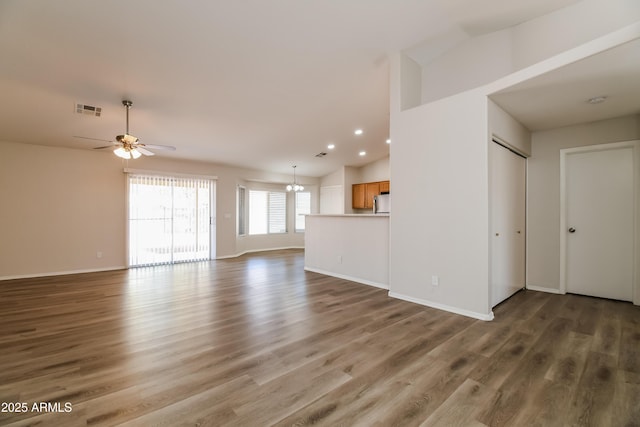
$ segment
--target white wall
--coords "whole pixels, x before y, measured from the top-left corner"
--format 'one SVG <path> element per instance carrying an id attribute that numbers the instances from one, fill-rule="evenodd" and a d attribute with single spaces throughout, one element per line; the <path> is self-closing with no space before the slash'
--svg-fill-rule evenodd
<path id="1" fill-rule="evenodd" d="M 390 157 L 394 198 L 393 212 L 390 217 L 390 295 L 484 319 L 492 318 L 489 305 L 488 248 L 488 180 L 487 159 L 488 111 L 486 95 L 476 89 L 409 110 L 393 113 L 391 122 L 392 152 Z M 433 274 L 439 277 L 440 285 L 436 287 L 430 284 Z"/>
<path id="2" fill-rule="evenodd" d="M 378 216 L 344 215 L 336 216 L 312 215 L 307 218 L 307 230 L 306 234 L 307 244 L 305 251 L 305 269 L 383 288 L 388 288 L 389 278 L 389 218 L 383 215 Z"/>
<path id="3" fill-rule="evenodd" d="M 473 38 L 461 44 L 456 48 L 449 51 L 422 67 L 422 102 L 425 103 L 486 84 L 506 75 L 513 71 L 513 66 L 511 56 L 511 35 L 510 30 L 504 30 Z"/>
<path id="4" fill-rule="evenodd" d="M 521 69 L 607 34 L 624 26 L 634 23 L 640 19 L 640 2 L 636 0 L 582 0 L 570 6 L 513 27 L 512 28 L 513 49 L 512 53 L 514 70 Z"/>
<path id="5" fill-rule="evenodd" d="M 324 187 L 329 186 L 344 185 L 344 168 L 341 168 L 337 170 L 330 174 L 321 177 L 320 182 L 320 186 Z"/>
<path id="6" fill-rule="evenodd" d="M 419 65 L 422 69 L 422 83 L 418 84 L 409 79 L 410 84 L 402 84 L 402 96 L 394 103 L 402 102 L 402 109 L 413 106 L 414 101 L 406 103 L 408 87 L 422 88 L 421 102 L 426 103 L 486 84 L 602 36 L 620 28 L 640 20 L 640 0 L 584 0 L 575 4 L 551 13 L 504 30 L 468 39 L 460 43 L 456 47 L 437 57 Z M 398 66 L 400 75 L 415 75 L 415 66 L 404 59 Z"/>
<path id="7" fill-rule="evenodd" d="M 418 63 L 412 60 L 409 56 L 402 54 L 399 58 L 401 62 L 401 75 L 400 97 L 399 99 L 401 104 L 400 109 L 404 110 L 415 107 L 423 103 L 422 98 L 422 68 Z"/>
<path id="8" fill-rule="evenodd" d="M 158 171 L 216 176 L 216 248 L 218 257 L 233 256 L 244 251 L 287 246 L 302 246 L 303 235 L 292 231 L 286 235 L 258 237 L 240 242 L 236 232 L 236 187 L 246 180 L 287 183 L 291 176 L 199 162 L 173 160 L 159 156 L 141 158 L 127 163 L 110 153 L 4 142 L 0 142 L 0 198 L 2 205 L 0 212 L 0 278 L 41 275 L 69 272 L 120 268 L 126 265 L 125 206 L 125 167 Z M 300 177 L 300 181 L 312 190 L 312 209 L 317 209 L 318 178 Z M 98 250 L 104 255 L 99 260 L 96 256 Z"/>
<path id="9" fill-rule="evenodd" d="M 385 181 L 390 180 L 390 160 L 388 156 L 383 158 L 376 161 L 370 163 L 360 168 L 360 182 L 370 182 Z"/>
<path id="10" fill-rule="evenodd" d="M 107 161 L 102 153 L 89 150 L 85 151 L 0 142 L 0 261 L 0 278 L 32 274 L 36 275 L 57 272 L 117 268 L 125 267 L 125 176 L 122 165 L 113 154 Z M 102 258 L 97 258 L 97 251 L 102 251 Z"/>
<path id="11" fill-rule="evenodd" d="M 508 113 L 489 98 L 488 103 L 489 127 L 490 134 L 489 140 L 494 137 L 507 144 L 512 148 L 526 156 L 530 156 L 531 152 L 531 135 L 528 129 L 526 128 Z"/>
<path id="12" fill-rule="evenodd" d="M 560 149 L 640 139 L 640 116 L 635 115 L 532 133 L 532 155 L 528 160 L 528 173 L 527 226 L 528 230 L 527 241 L 527 285 L 557 291 L 560 287 Z"/>

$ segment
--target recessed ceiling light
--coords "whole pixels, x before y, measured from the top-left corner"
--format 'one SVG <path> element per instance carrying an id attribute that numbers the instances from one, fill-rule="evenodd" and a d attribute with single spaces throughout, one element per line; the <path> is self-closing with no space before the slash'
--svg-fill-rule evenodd
<path id="1" fill-rule="evenodd" d="M 388 144 L 392 143 L 391 142 L 391 139 L 387 139 L 386 142 Z"/>
<path id="2" fill-rule="evenodd" d="M 363 134 L 363 130 L 361 129 L 356 129 L 354 132 L 355 135 L 361 135 Z"/>
<path id="3" fill-rule="evenodd" d="M 596 104 L 603 103 L 607 98 L 607 96 L 598 96 L 589 99 L 586 101 L 590 104 Z"/>
<path id="4" fill-rule="evenodd" d="M 330 144 L 326 147 L 331 150 L 335 148 L 335 144 Z"/>
<path id="5" fill-rule="evenodd" d="M 366 152 L 364 151 L 360 151 L 359 154 L 361 156 L 365 156 L 366 154 Z"/>

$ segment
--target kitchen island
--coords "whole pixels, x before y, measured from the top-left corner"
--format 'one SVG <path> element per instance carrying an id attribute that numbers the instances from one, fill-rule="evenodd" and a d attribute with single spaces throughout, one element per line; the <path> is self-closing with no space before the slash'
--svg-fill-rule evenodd
<path id="1" fill-rule="evenodd" d="M 381 288 L 388 289 L 389 281 L 389 214 L 317 214 L 306 216 L 305 225 L 305 270 L 324 274 Z"/>

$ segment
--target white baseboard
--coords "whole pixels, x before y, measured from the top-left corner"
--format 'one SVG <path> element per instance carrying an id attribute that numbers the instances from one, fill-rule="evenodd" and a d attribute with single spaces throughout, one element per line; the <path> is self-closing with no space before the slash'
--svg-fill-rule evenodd
<path id="1" fill-rule="evenodd" d="M 87 273 L 101 272 L 119 270 L 127 269 L 127 266 L 114 266 L 110 267 L 95 269 L 87 269 L 75 270 L 52 272 L 41 273 L 21 275 L 7 276 L 0 276 L 0 281 L 20 279 L 25 279 L 42 277 L 55 276 L 67 275 Z"/>
<path id="2" fill-rule="evenodd" d="M 328 271 L 305 266 L 304 270 L 334 277 L 355 282 L 383 289 L 388 290 L 388 285 L 360 278 Z"/>
<path id="3" fill-rule="evenodd" d="M 217 256 L 215 259 L 219 260 L 226 259 L 236 258 L 249 253 L 253 253 L 271 251 L 281 250 L 294 249 L 304 249 L 304 246 L 288 246 L 286 247 L 269 248 L 248 250 L 234 254 L 221 256 Z"/>
<path id="4" fill-rule="evenodd" d="M 526 285 L 526 289 L 529 290 L 543 292 L 555 294 L 564 294 L 564 292 L 562 292 L 558 289 L 544 287 L 540 286 L 530 285 Z"/>
<path id="5" fill-rule="evenodd" d="M 490 321 L 494 319 L 494 314 L 492 311 L 488 314 L 479 313 L 447 305 L 434 302 L 405 295 L 390 291 L 388 296 L 395 298 L 441 310 L 485 321 Z"/>

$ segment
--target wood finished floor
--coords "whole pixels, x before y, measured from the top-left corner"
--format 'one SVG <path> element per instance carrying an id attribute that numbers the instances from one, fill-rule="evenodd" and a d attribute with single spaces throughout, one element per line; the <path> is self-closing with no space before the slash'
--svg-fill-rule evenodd
<path id="1" fill-rule="evenodd" d="M 0 425 L 89 426 L 152 426 L 156 425 L 241 426 L 296 425 L 363 426 L 640 426 L 640 308 L 625 303 L 579 296 L 521 292 L 495 309 L 495 321 L 483 322 L 391 298 L 381 289 L 303 271 L 303 252 L 295 250 L 256 254 L 212 262 L 0 282 L 0 402 L 26 402 L 29 413 L 0 413 Z M 33 402 L 71 402 L 72 412 L 32 412 Z"/>

